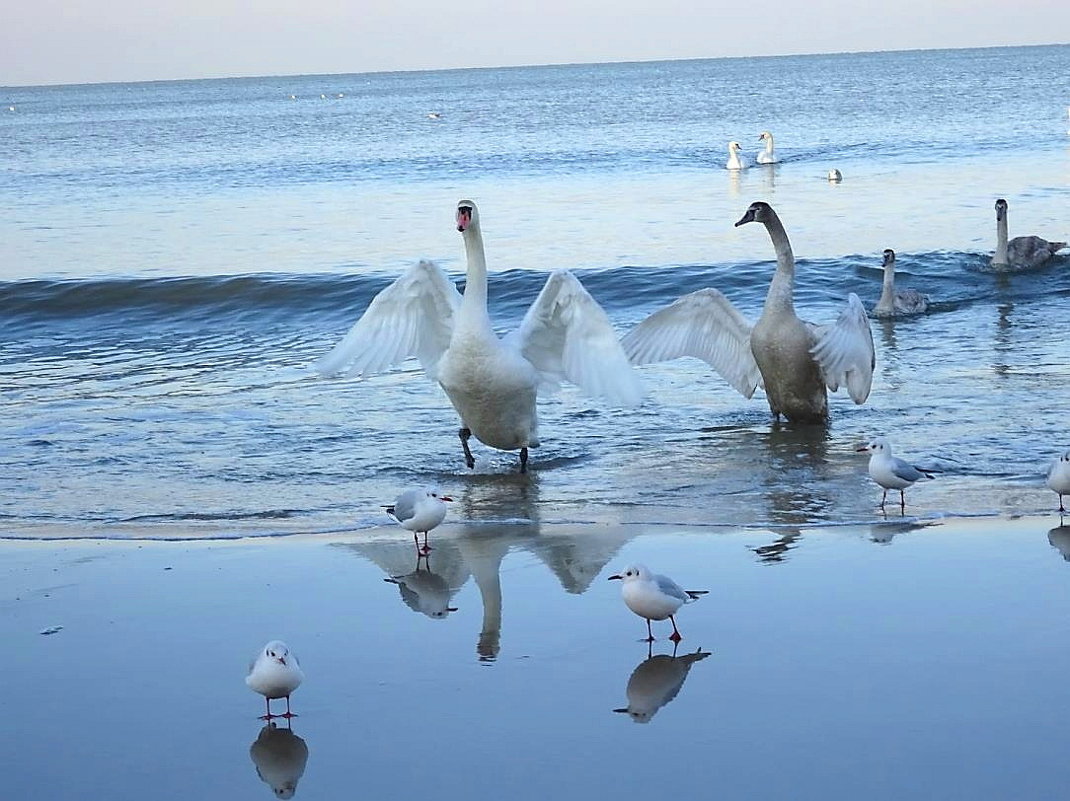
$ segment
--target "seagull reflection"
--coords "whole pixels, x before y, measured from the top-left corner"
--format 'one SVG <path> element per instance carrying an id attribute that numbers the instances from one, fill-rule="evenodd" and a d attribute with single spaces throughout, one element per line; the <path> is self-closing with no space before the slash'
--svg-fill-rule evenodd
<path id="1" fill-rule="evenodd" d="M 298 782 L 305 770 L 309 752 L 306 742 L 289 728 L 278 728 L 274 722 L 270 722 L 261 729 L 257 738 L 250 747 L 250 756 L 256 768 L 257 774 L 262 781 L 271 787 L 276 797 L 282 799 L 289 799 L 294 796 Z"/>
<path id="2" fill-rule="evenodd" d="M 430 556 L 417 555 L 414 562 L 412 545 L 408 541 L 395 538 L 342 544 L 337 546 L 351 550 L 380 567 L 387 575 L 384 581 L 397 585 L 403 602 L 414 611 L 435 619 L 442 619 L 455 609 L 451 604 L 452 598 L 467 581 L 470 575 L 454 539 L 448 536 L 441 536 Z"/>
<path id="3" fill-rule="evenodd" d="M 628 681 L 626 691 L 629 706 L 612 710 L 615 712 L 628 714 L 635 723 L 648 723 L 659 709 L 674 699 L 679 692 L 693 664 L 709 656 L 710 652 L 704 652 L 700 649 L 692 653 L 677 657 L 675 647 L 672 655 L 664 654 L 652 655 L 648 649 L 648 657 L 635 668 Z"/>
<path id="4" fill-rule="evenodd" d="M 383 580 L 398 586 L 403 601 L 413 610 L 434 619 L 443 619 L 451 612 L 457 611 L 458 608 L 449 606 L 453 592 L 447 579 L 442 575 L 432 572 L 430 565 L 430 557 L 418 557 L 415 570 L 404 575 L 394 576 Z M 423 561 L 427 562 L 426 567 L 420 567 Z"/>
<path id="5" fill-rule="evenodd" d="M 770 544 L 749 548 L 757 555 L 758 561 L 767 564 L 779 563 L 786 559 L 790 551 L 796 547 L 795 542 L 803 535 L 800 528 L 790 528 L 781 533 L 777 540 Z"/>
<path id="6" fill-rule="evenodd" d="M 1048 534 L 1048 540 L 1051 546 L 1058 550 L 1066 561 L 1070 561 L 1070 525 L 1061 525 L 1051 529 Z"/>

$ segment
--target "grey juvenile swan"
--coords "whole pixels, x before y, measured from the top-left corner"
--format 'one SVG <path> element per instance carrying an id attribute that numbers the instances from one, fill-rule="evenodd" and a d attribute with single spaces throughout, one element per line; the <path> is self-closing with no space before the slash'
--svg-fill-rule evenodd
<path id="1" fill-rule="evenodd" d="M 894 280 L 896 255 L 893 249 L 884 249 L 883 254 L 883 267 L 884 271 L 882 293 L 873 311 L 874 315 L 880 317 L 902 316 L 923 313 L 928 310 L 929 298 L 915 289 L 906 289 L 896 290 Z"/>
<path id="2" fill-rule="evenodd" d="M 526 471 L 529 447 L 538 447 L 536 392 L 554 389 L 562 378 L 571 381 L 591 395 L 627 406 L 640 402 L 643 392 L 604 311 L 569 271 L 553 271 L 517 330 L 501 339 L 495 332 L 487 311 L 487 269 L 478 211 L 472 200 L 460 200 L 456 212 L 457 230 L 463 234 L 467 258 L 467 277 L 463 299 L 442 269 L 422 261 L 377 295 L 343 340 L 315 366 L 324 375 L 346 371 L 353 376 L 377 373 L 416 356 L 429 377 L 439 382 L 461 419 L 460 436 L 467 466 L 476 465 L 467 441 L 472 435 L 489 446 L 506 451 L 519 450 L 521 473 Z"/>
<path id="3" fill-rule="evenodd" d="M 834 391 L 844 384 L 855 403 L 864 403 L 870 391 L 875 360 L 873 341 L 866 312 L 857 294 L 850 293 L 847 305 L 834 323 L 818 326 L 800 319 L 794 310 L 793 291 L 795 261 L 788 238 L 779 217 L 766 202 L 754 202 L 735 226 L 755 221 L 764 224 L 776 249 L 777 265 L 761 315 L 753 328 L 720 291 L 710 288 L 698 290 L 655 312 L 625 336 L 622 342 L 633 364 L 665 361 L 685 356 L 697 357 L 705 361 L 747 399 L 759 385 L 763 383 L 771 411 L 778 419 L 782 415 L 793 422 L 825 422 L 828 415 L 826 387 Z"/>
<path id="4" fill-rule="evenodd" d="M 1042 266 L 1059 250 L 1067 247 L 1067 242 L 1051 242 L 1036 236 L 1026 236 L 1016 237 L 1008 241 L 1008 205 L 1006 199 L 1000 198 L 995 201 L 997 228 L 997 242 L 996 249 L 991 261 L 991 266 L 998 269 L 1007 270 L 1033 269 Z"/>

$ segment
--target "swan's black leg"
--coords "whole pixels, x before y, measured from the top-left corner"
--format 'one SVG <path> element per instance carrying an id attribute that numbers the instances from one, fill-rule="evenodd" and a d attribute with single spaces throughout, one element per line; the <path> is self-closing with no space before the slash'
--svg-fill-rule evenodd
<path id="1" fill-rule="evenodd" d="M 471 430 L 466 427 L 462 427 L 459 431 L 459 437 L 460 437 L 464 453 L 466 464 L 469 469 L 473 469 L 475 465 L 475 461 L 468 444 L 468 440 L 471 436 Z"/>
<path id="2" fill-rule="evenodd" d="M 520 473 L 527 473 L 528 452 L 528 447 L 523 447 L 520 451 Z"/>

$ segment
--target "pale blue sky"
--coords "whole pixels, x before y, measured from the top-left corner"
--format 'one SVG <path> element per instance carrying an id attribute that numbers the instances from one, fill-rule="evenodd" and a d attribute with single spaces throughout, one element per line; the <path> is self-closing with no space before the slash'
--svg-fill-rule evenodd
<path id="1" fill-rule="evenodd" d="M 262 0 L 256 4 L 231 0 L 25 0 L 7 13 L 0 39 L 0 85 L 15 85 L 287 74 L 344 73 L 387 70 L 661 59 L 1051 43 L 1070 41 L 1070 3 L 1047 0 L 876 0 L 865 4 L 852 0 L 767 0 L 763 3 L 686 0 L 409 0 Z"/>

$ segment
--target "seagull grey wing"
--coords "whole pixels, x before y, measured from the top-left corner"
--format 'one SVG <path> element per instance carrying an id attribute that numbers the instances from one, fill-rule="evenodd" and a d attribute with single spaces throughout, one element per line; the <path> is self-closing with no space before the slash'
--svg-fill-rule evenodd
<path id="1" fill-rule="evenodd" d="M 892 471 L 894 475 L 903 480 L 913 482 L 924 477 L 931 477 L 916 467 L 896 457 L 892 457 Z"/>
<path id="2" fill-rule="evenodd" d="M 750 346 L 751 326 L 719 290 L 706 288 L 681 297 L 668 306 L 652 314 L 629 332 L 621 342 L 634 365 L 667 361 L 686 356 L 701 359 L 746 398 L 750 398 L 760 383 L 761 376 Z"/>
<path id="3" fill-rule="evenodd" d="M 518 329 L 507 337 L 538 370 L 542 388 L 563 379 L 573 382 L 591 396 L 604 398 L 623 405 L 634 405 L 641 402 L 643 393 L 640 383 L 604 310 L 569 271 L 559 270 L 552 273 Z"/>
<path id="4" fill-rule="evenodd" d="M 810 351 L 820 367 L 827 387 L 834 392 L 842 385 L 846 385 L 849 395 L 855 403 L 860 404 L 866 400 L 870 392 L 875 364 L 875 351 L 869 321 L 861 301 L 855 293 L 850 293 L 847 305 L 834 324 L 812 327 L 815 343 Z"/>
<path id="5" fill-rule="evenodd" d="M 416 506 L 419 496 L 418 491 L 412 490 L 408 490 L 400 494 L 393 505 L 394 510 L 393 515 L 398 522 L 403 522 L 414 517 L 416 513 Z"/>
<path id="6" fill-rule="evenodd" d="M 376 295 L 364 313 L 340 342 L 316 363 L 315 368 L 321 374 L 332 375 L 344 372 L 348 375 L 365 376 L 381 372 L 412 357 L 417 357 L 429 377 L 436 379 L 438 364 L 450 341 L 455 316 L 461 302 L 461 296 L 444 271 L 430 262 L 421 261 Z"/>
<path id="7" fill-rule="evenodd" d="M 690 602 L 691 598 L 686 591 L 681 588 L 678 584 L 671 579 L 663 575 L 658 574 L 653 577 L 660 591 L 685 603 Z"/>

